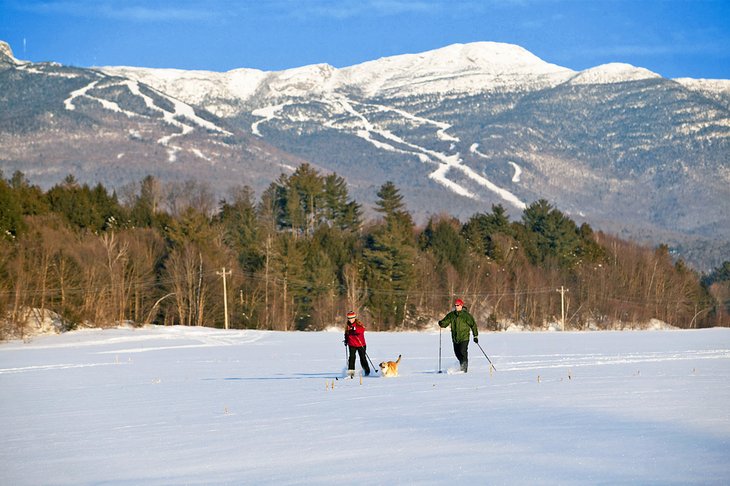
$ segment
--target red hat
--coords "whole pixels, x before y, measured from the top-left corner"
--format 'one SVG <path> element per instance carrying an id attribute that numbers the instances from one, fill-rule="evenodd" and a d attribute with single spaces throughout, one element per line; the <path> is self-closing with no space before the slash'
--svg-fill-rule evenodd
<path id="1" fill-rule="evenodd" d="M 357 316 L 357 315 L 354 311 L 350 311 L 347 313 L 347 317 L 348 319 L 352 318 L 356 318 Z"/>
<path id="2" fill-rule="evenodd" d="M 464 304 L 463 300 L 459 298 L 457 298 L 454 302 L 455 307 L 457 305 L 463 306 Z"/>

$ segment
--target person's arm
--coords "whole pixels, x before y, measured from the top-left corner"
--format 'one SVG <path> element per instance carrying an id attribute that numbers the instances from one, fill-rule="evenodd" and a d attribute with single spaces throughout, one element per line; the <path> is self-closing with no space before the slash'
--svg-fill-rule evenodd
<path id="1" fill-rule="evenodd" d="M 439 326 L 443 328 L 447 327 L 452 323 L 453 319 L 453 313 L 449 312 L 442 320 L 438 321 Z"/>

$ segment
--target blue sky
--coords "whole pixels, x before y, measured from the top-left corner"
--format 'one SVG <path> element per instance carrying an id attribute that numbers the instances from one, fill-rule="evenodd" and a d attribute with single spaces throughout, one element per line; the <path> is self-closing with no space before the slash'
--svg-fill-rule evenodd
<path id="1" fill-rule="evenodd" d="M 339 68 L 386 56 L 425 51 L 456 43 L 495 41 L 520 45 L 546 61 L 579 70 L 610 62 L 624 62 L 652 70 L 668 78 L 683 77 L 730 79 L 730 0 L 239 0 L 167 0 L 155 1 L 121 0 L 0 0 L 0 39 L 9 42 L 17 58 L 35 61 L 52 61 L 78 66 L 124 65 L 222 71 L 245 67 L 271 71 L 324 62 Z"/>

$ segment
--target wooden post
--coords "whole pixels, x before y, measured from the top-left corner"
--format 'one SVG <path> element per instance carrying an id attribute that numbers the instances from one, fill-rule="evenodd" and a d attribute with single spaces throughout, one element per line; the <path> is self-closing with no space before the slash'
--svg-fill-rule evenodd
<path id="1" fill-rule="evenodd" d="M 227 297 L 226 276 L 231 274 L 231 271 L 226 272 L 225 267 L 222 267 L 222 272 L 217 272 L 216 271 L 217 275 L 222 275 L 223 279 L 224 306 L 224 321 L 225 329 L 228 330 L 229 328 L 228 316 Z"/>
<path id="2" fill-rule="evenodd" d="M 564 297 L 565 293 L 569 291 L 561 285 L 560 289 L 556 289 L 557 292 L 560 292 L 561 296 L 561 330 L 564 331 L 565 329 L 565 306 Z"/>

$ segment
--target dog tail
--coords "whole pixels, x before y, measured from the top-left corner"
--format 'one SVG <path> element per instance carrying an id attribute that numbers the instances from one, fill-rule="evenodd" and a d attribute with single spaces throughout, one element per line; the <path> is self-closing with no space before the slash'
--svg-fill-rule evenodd
<path id="1" fill-rule="evenodd" d="M 401 355 L 399 355 L 399 356 L 395 363 L 397 364 L 399 363 L 401 359 Z"/>

